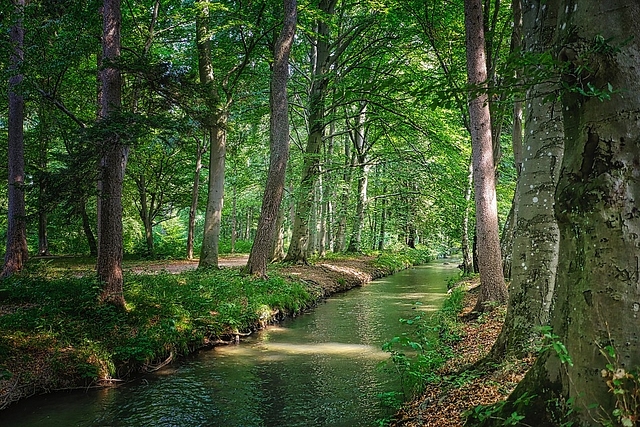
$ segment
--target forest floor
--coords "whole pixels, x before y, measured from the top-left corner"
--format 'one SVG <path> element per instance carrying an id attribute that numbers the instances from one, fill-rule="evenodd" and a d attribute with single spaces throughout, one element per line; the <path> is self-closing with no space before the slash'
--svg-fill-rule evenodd
<path id="1" fill-rule="evenodd" d="M 506 312 L 506 306 L 499 306 L 475 319 L 468 315 L 476 305 L 479 277 L 460 283 L 468 289 L 464 299 L 464 308 L 459 317 L 462 324 L 463 338 L 453 346 L 454 357 L 447 362 L 440 370 L 437 381 L 427 384 L 423 393 L 412 401 L 404 405 L 390 425 L 394 427 L 416 427 L 420 426 L 439 427 L 454 427 L 463 426 L 466 418 L 465 413 L 487 411 L 478 405 L 486 406 L 492 405 L 504 400 L 518 384 L 536 359 L 532 356 L 524 360 L 512 361 L 489 369 L 486 367 L 478 368 L 474 365 L 488 353 L 500 332 Z"/>

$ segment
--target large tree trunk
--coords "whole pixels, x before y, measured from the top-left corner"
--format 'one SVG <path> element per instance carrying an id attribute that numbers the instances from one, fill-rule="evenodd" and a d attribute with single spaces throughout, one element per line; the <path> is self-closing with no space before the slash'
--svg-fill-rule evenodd
<path id="1" fill-rule="evenodd" d="M 515 215 L 515 207 L 517 195 L 517 191 L 515 191 L 513 196 L 512 205 L 506 222 L 504 226 L 501 241 L 501 248 L 503 260 L 503 275 L 506 279 L 511 280 L 512 274 L 512 259 L 513 243 L 517 219 Z M 513 154 L 516 171 L 516 183 L 519 178 L 522 162 L 523 139 L 522 130 L 523 105 L 522 101 L 519 97 L 514 100 L 512 117 L 513 121 L 512 130 L 512 140 Z M 511 40 L 511 54 L 520 54 L 522 50 L 522 24 L 522 0 L 512 0 L 513 22 L 513 28 Z M 514 73 L 515 78 L 518 80 L 521 76 L 520 70 L 516 69 Z"/>
<path id="2" fill-rule="evenodd" d="M 207 94 L 207 107 L 209 111 L 204 123 L 209 135 L 210 145 L 208 194 L 205 217 L 204 231 L 199 263 L 199 268 L 218 267 L 218 256 L 221 219 L 223 204 L 225 169 L 226 141 L 226 127 L 228 116 L 227 110 L 219 106 L 220 100 L 215 87 L 215 81 L 213 71 L 211 45 L 209 29 L 209 10 L 207 1 L 199 0 L 196 21 L 199 79 Z"/>
<path id="3" fill-rule="evenodd" d="M 20 91 L 20 85 L 23 80 L 23 75 L 18 72 L 24 57 L 23 47 L 24 43 L 24 30 L 21 18 L 25 5 L 25 0 L 15 0 L 17 14 L 20 18 L 12 27 L 10 33 L 10 38 L 13 48 L 10 59 L 12 75 L 9 79 L 8 143 L 8 218 L 6 250 L 3 269 L 0 278 L 8 277 L 22 270 L 28 258 L 28 253 L 26 237 L 26 220 L 24 187 L 25 183 L 24 176 L 24 99 Z"/>
<path id="4" fill-rule="evenodd" d="M 226 124 L 227 118 L 226 114 L 222 114 L 222 116 L 218 117 L 215 125 L 210 128 L 210 137 L 211 143 L 210 147 L 209 170 L 208 195 L 205 217 L 203 241 L 200 255 L 199 268 L 218 267 L 218 261 L 219 241 L 224 191 L 226 140 Z"/>
<path id="5" fill-rule="evenodd" d="M 522 416 L 521 425 L 556 426 L 566 421 L 583 427 L 611 421 L 611 425 L 637 425 L 637 382 L 636 371 L 640 363 L 640 340 L 638 335 L 639 283 L 638 261 L 640 178 L 638 171 L 640 160 L 640 130 L 637 119 L 640 108 L 640 80 L 637 72 L 640 62 L 637 53 L 640 49 L 640 3 L 634 0 L 610 0 L 606 4 L 598 0 L 584 0 L 576 8 L 573 1 L 561 0 L 555 9 L 560 26 L 558 59 L 567 66 L 564 81 L 567 88 L 580 88 L 588 82 L 590 86 L 606 93 L 609 84 L 620 91 L 604 102 L 566 89 L 562 97 L 565 148 L 559 182 L 555 193 L 556 201 L 555 212 L 560 233 L 558 273 L 556 279 L 557 298 L 552 313 L 551 325 L 558 341 L 564 344 L 573 364 L 563 363 L 554 351 L 548 351 L 539 359 L 510 397 L 501 414 L 508 415 L 516 411 Z M 613 43 L 626 41 L 615 49 L 606 43 L 607 39 Z M 528 398 L 517 400 L 526 393 Z M 569 401 L 573 410 L 568 412 Z M 619 391 L 610 390 L 608 384 Z"/>
<path id="6" fill-rule="evenodd" d="M 475 198 L 476 204 L 476 230 L 478 238 L 478 253 L 481 287 L 475 311 L 484 311 L 490 302 L 507 302 L 507 292 L 502 272 L 502 259 L 500 250 L 492 141 L 488 97 L 485 90 L 487 77 L 484 49 L 485 43 L 483 25 L 482 3 L 478 0 L 465 0 L 465 15 L 467 58 L 468 78 L 471 85 L 479 90 L 472 94 L 469 103 L 469 110 L 473 152 Z"/>
<path id="7" fill-rule="evenodd" d="M 287 85 L 289 70 L 289 56 L 295 33 L 297 19 L 296 0 L 284 0 L 284 20 L 283 27 L 274 47 L 274 61 L 271 82 L 270 108 L 271 112 L 270 125 L 270 166 L 264 193 L 260 217 L 254 241 L 247 265 L 248 273 L 262 277 L 266 276 L 266 268 L 276 235 L 281 202 L 283 197 L 287 162 L 289 153 L 289 131 Z"/>
<path id="8" fill-rule="evenodd" d="M 309 103 L 309 132 L 306 145 L 301 179 L 296 198 L 296 209 L 291 240 L 285 261 L 290 261 L 306 263 L 307 257 L 307 249 L 309 234 L 309 221 L 313 203 L 313 190 L 319 172 L 320 150 L 322 145 L 325 123 L 325 114 L 324 103 L 328 81 L 326 68 L 329 58 L 329 46 L 328 42 L 329 30 L 327 23 L 320 20 L 318 24 L 318 35 L 316 43 Z M 336 0 L 321 0 L 319 7 L 321 11 L 328 15 L 333 14 Z"/>
<path id="9" fill-rule="evenodd" d="M 553 100 L 544 102 L 557 87 L 558 82 L 544 82 L 535 85 L 527 95 L 527 109 L 525 147 L 521 160 L 522 164 L 516 191 L 514 216 L 516 220 L 512 256 L 512 280 L 509 291 L 509 302 L 507 316 L 501 333 L 491 352 L 490 358 L 499 359 L 505 356 L 520 356 L 532 350 L 533 341 L 539 334 L 539 327 L 548 324 L 554 290 L 558 256 L 559 232 L 553 210 L 555 203 L 554 192 L 558 182 L 563 151 L 563 128 L 561 106 Z M 545 7 L 528 8 L 524 16 L 524 32 L 530 35 L 525 46 L 528 52 L 542 53 L 552 48 L 557 21 L 557 7 L 559 0 L 548 0 Z M 531 38 L 537 35 L 537 43 L 531 46 Z"/>
<path id="10" fill-rule="evenodd" d="M 121 142 L 117 131 L 107 135 L 103 143 L 103 154 L 101 164 L 100 220 L 99 224 L 100 234 L 97 267 L 98 278 L 104 284 L 100 299 L 105 302 L 124 308 L 122 261 L 123 254 L 122 195 L 124 173 L 127 157 L 127 149 Z M 102 93 L 101 120 L 108 120 L 120 110 L 122 101 L 121 92 L 122 83 L 120 71 L 112 65 L 120 56 L 120 33 L 121 21 L 120 0 L 105 0 L 103 4 L 103 23 L 102 58 L 106 65 L 101 71 Z"/>

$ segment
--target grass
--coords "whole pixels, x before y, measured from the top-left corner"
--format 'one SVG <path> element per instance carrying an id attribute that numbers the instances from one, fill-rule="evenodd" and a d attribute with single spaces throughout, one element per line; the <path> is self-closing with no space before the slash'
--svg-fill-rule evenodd
<path id="1" fill-rule="evenodd" d="M 50 279 L 37 275 L 25 275 L 2 282 L 1 293 L 5 312 L 0 319 L 0 377 L 9 377 L 19 371 L 21 375 L 30 375 L 19 368 L 42 359 L 49 376 L 65 378 L 56 387 L 69 383 L 123 376 L 130 371 L 165 358 L 170 354 L 183 355 L 201 346 L 209 339 L 248 330 L 260 324 L 270 322 L 277 313 L 292 313 L 299 312 L 313 302 L 313 297 L 302 283 L 288 281 L 273 275 L 266 281 L 244 276 L 237 270 L 227 269 L 212 271 L 196 271 L 177 274 L 138 275 L 128 274 L 125 279 L 126 311 L 122 312 L 111 306 L 98 304 L 99 285 L 94 279 L 69 277 Z"/>

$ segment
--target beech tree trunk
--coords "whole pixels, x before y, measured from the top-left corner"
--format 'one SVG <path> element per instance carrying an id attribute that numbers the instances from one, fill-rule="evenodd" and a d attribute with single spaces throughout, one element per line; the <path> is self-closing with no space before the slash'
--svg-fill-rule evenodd
<path id="1" fill-rule="evenodd" d="M 215 80 L 213 72 L 211 44 L 209 29 L 209 1 L 199 0 L 196 21 L 199 79 L 207 94 L 207 106 L 209 115 L 205 120 L 204 126 L 207 130 L 210 142 L 208 191 L 203 238 L 198 268 L 218 267 L 218 258 L 221 217 L 223 205 L 225 170 L 226 140 L 226 126 L 228 118 L 228 113 L 225 108 L 220 107 L 220 99 L 215 86 Z"/>
<path id="2" fill-rule="evenodd" d="M 10 29 L 10 40 L 13 46 L 10 58 L 10 68 L 13 75 L 9 79 L 8 87 L 9 97 L 8 126 L 8 220 L 6 249 L 4 263 L 0 278 L 8 277 L 21 271 L 28 258 L 28 253 L 26 235 L 26 220 L 24 187 L 25 183 L 24 158 L 24 99 L 20 91 L 20 86 L 23 80 L 23 75 L 19 73 L 19 69 L 24 59 L 24 30 L 21 17 L 26 3 L 25 0 L 16 0 L 15 3 L 18 20 Z"/>
<path id="3" fill-rule="evenodd" d="M 503 418 L 517 411 L 523 425 L 550 426 L 564 425 L 589 426 L 609 422 L 613 425 L 636 425 L 638 406 L 634 389 L 638 381 L 627 376 L 640 366 L 640 338 L 638 334 L 640 279 L 638 266 L 640 178 L 638 171 L 640 160 L 640 128 L 636 122 L 640 105 L 640 80 L 637 72 L 640 62 L 637 53 L 640 49 L 640 3 L 634 0 L 612 0 L 605 3 L 598 0 L 573 1 L 561 0 L 554 9 L 560 31 L 554 50 L 559 51 L 558 60 L 565 63 L 564 86 L 577 91 L 563 90 L 562 109 L 564 124 L 564 154 L 559 182 L 555 192 L 555 212 L 560 233 L 558 273 L 556 279 L 557 296 L 551 318 L 553 332 L 564 345 L 573 365 L 563 363 L 553 349 L 540 356 L 497 417 Z M 601 100 L 578 93 L 577 88 L 586 87 L 587 82 L 600 93 L 609 93 L 609 86 L 620 92 L 611 94 L 611 100 Z M 619 380 L 621 393 L 612 392 L 608 386 Z M 535 1 L 526 3 L 525 9 L 547 3 Z M 519 399 L 526 393 L 531 399 Z M 569 401 L 573 410 L 569 413 Z"/>
<path id="4" fill-rule="evenodd" d="M 476 88 L 469 102 L 469 111 L 473 153 L 475 199 L 476 205 L 476 231 L 478 238 L 478 256 L 481 284 L 480 292 L 475 311 L 480 312 L 485 310 L 489 302 L 507 302 L 507 292 L 502 272 L 502 260 L 500 248 L 492 141 L 491 124 L 486 87 L 487 80 L 486 63 L 484 50 L 485 42 L 483 25 L 482 2 L 478 0 L 465 0 L 465 16 L 468 78 L 470 84 Z"/>
<path id="5" fill-rule="evenodd" d="M 122 261 L 123 254 L 122 195 L 124 173 L 127 157 L 127 149 L 121 142 L 118 133 L 114 132 L 105 137 L 102 149 L 103 153 L 100 172 L 101 190 L 100 198 L 99 245 L 97 265 L 98 278 L 103 284 L 103 289 L 100 297 L 102 301 L 124 308 Z M 109 120 L 120 111 L 122 100 L 121 92 L 122 82 L 120 71 L 111 64 L 120 58 L 120 37 L 121 17 L 120 0 L 105 0 L 103 4 L 103 23 L 102 58 L 105 64 L 100 73 L 102 88 L 101 120 Z"/>
<path id="6" fill-rule="evenodd" d="M 264 193 L 260 217 L 254 241 L 247 265 L 247 271 L 251 274 L 262 277 L 266 276 L 267 265 L 278 229 L 278 219 L 284 191 L 286 169 L 289 152 L 289 131 L 287 85 L 289 70 L 289 57 L 295 34 L 297 18 L 297 0 L 283 0 L 284 20 L 283 27 L 274 47 L 274 62 L 271 80 L 270 107 L 271 112 L 270 125 L 270 166 Z"/>
<path id="7" fill-rule="evenodd" d="M 512 281 L 510 285 L 508 311 L 502 331 L 493 348 L 490 357 L 497 360 L 512 356 L 518 357 L 532 351 L 533 342 L 539 335 L 539 327 L 548 325 L 555 285 L 558 256 L 559 230 L 554 214 L 555 198 L 554 192 L 558 182 L 564 146 L 563 141 L 563 127 L 561 105 L 553 100 L 545 101 L 558 87 L 559 82 L 547 81 L 535 85 L 527 94 L 526 132 L 521 162 L 521 170 L 517 184 L 514 214 L 515 224 L 512 260 Z M 543 9 L 538 1 L 535 7 L 527 7 L 524 17 L 524 32 L 529 35 L 525 47 L 528 52 L 541 53 L 553 47 L 557 22 L 557 9 L 559 0 L 547 0 Z"/>

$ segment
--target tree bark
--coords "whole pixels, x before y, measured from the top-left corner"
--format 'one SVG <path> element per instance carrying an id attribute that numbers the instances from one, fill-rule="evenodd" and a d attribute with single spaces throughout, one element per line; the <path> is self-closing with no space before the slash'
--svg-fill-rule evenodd
<path id="1" fill-rule="evenodd" d="M 24 99 L 20 87 L 24 77 L 19 70 L 24 58 L 24 30 L 22 20 L 26 0 L 16 0 L 15 3 L 18 19 L 10 29 L 10 40 L 13 46 L 10 58 L 10 69 L 13 75 L 9 78 L 8 145 L 8 217 L 6 249 L 4 263 L 0 278 L 8 277 L 21 271 L 28 258 L 28 253 L 26 235 L 26 219 L 24 185 L 25 187 L 24 154 Z"/>
<path id="2" fill-rule="evenodd" d="M 318 36 L 316 40 L 316 50 L 309 101 L 309 132 L 305 149 L 302 173 L 299 187 L 297 192 L 295 217 L 292 232 L 292 236 L 285 261 L 289 261 L 307 263 L 307 250 L 309 234 L 309 222 L 313 201 L 313 189 L 319 172 L 320 150 L 322 145 L 325 123 L 324 100 L 328 83 L 327 67 L 330 54 L 328 40 L 329 28 L 326 22 L 319 20 L 318 25 Z M 336 0 L 321 0 L 319 7 L 321 11 L 328 15 L 333 14 Z"/>
<path id="3" fill-rule="evenodd" d="M 470 160 L 468 177 L 464 200 L 464 212 L 462 228 L 461 250 L 463 258 L 462 269 L 464 274 L 468 275 L 474 272 L 474 263 L 473 248 L 470 244 L 469 233 L 469 223 L 471 212 L 471 198 L 473 190 L 473 162 Z"/>
<path id="4" fill-rule="evenodd" d="M 563 78 L 562 109 L 564 125 L 564 154 L 559 182 L 555 192 L 555 212 L 560 233 L 558 273 L 556 279 L 557 298 L 552 312 L 551 325 L 557 341 L 563 343 L 572 361 L 571 365 L 562 362 L 554 351 L 549 351 L 538 359 L 525 378 L 514 391 L 498 417 L 516 412 L 523 417 L 520 424 L 537 426 L 576 425 L 583 426 L 610 423 L 614 425 L 636 425 L 638 409 L 634 388 L 638 379 L 626 377 L 640 366 L 640 339 L 638 335 L 638 322 L 640 283 L 638 265 L 640 178 L 638 171 L 640 160 L 640 129 L 636 123 L 640 108 L 640 80 L 637 73 L 640 62 L 636 53 L 640 50 L 640 4 L 632 0 L 612 0 L 606 3 L 596 0 L 586 0 L 577 5 L 573 1 L 561 0 L 553 11 L 557 13 L 560 32 L 556 45 L 559 61 L 565 63 Z M 608 86 L 620 91 L 604 102 L 579 92 L 587 83 L 601 93 L 609 93 Z M 612 392 L 608 386 L 620 380 L 622 393 Z M 532 398 L 525 403 L 519 397 L 525 393 Z M 609 43 L 620 43 L 615 49 Z"/>
<path id="5" fill-rule="evenodd" d="M 554 192 L 558 182 L 563 152 L 563 127 L 561 107 L 555 100 L 545 101 L 556 89 L 559 82 L 548 81 L 533 85 L 527 96 L 526 133 L 514 208 L 515 227 L 512 258 L 512 281 L 510 286 L 508 311 L 502 331 L 493 347 L 489 357 L 497 360 L 512 356 L 519 357 L 531 351 L 534 341 L 539 335 L 539 327 L 548 325 L 555 285 L 558 256 L 559 230 L 554 214 L 555 199 Z M 544 3 L 545 7 L 539 2 L 535 3 L 536 7 L 528 8 L 524 16 L 524 32 L 529 35 L 526 47 L 527 51 L 540 54 L 552 48 L 556 34 L 558 0 L 549 0 Z M 531 43 L 534 36 L 537 43 Z"/>
<path id="6" fill-rule="evenodd" d="M 107 135 L 103 142 L 101 168 L 100 220 L 99 224 L 100 234 L 97 267 L 98 278 L 104 284 L 100 297 L 102 301 L 124 308 L 122 261 L 123 254 L 122 195 L 124 173 L 127 157 L 127 149 L 121 142 L 118 133 L 114 132 Z M 102 86 L 101 120 L 109 120 L 120 111 L 122 100 L 121 90 L 122 86 L 121 72 L 114 64 L 120 57 L 120 35 L 121 19 L 120 0 L 105 0 L 103 4 L 103 30 L 102 51 L 103 67 L 100 74 Z"/>
<path id="7" fill-rule="evenodd" d="M 350 252 L 360 252 L 362 241 L 362 229 L 364 225 L 366 205 L 367 205 L 367 194 L 369 166 L 367 163 L 367 153 L 365 129 L 366 113 L 366 103 L 363 103 L 359 112 L 357 125 L 353 136 L 353 140 L 358 161 L 358 196 L 356 206 L 356 213 L 354 221 L 349 245 L 347 251 Z"/>
<path id="8" fill-rule="evenodd" d="M 289 131 L 287 85 L 289 70 L 289 57 L 295 34 L 297 18 L 297 0 L 284 0 L 284 21 L 282 29 L 274 48 L 274 61 L 271 81 L 270 106 L 271 113 L 270 124 L 270 166 L 264 193 L 260 217 L 254 241 L 247 265 L 247 271 L 251 274 L 262 277 L 266 276 L 266 268 L 277 231 L 279 213 L 284 191 L 287 162 L 289 154 Z"/>
<path id="9" fill-rule="evenodd" d="M 486 90 L 487 73 L 484 49 L 485 43 L 483 24 L 482 3 L 478 0 L 465 0 L 465 16 L 468 80 L 474 88 L 469 103 L 469 108 L 473 153 L 475 198 L 476 204 L 476 230 L 478 238 L 478 255 L 481 284 L 480 292 L 475 311 L 482 312 L 487 308 L 487 304 L 494 302 L 507 302 L 507 292 L 502 273 L 502 261 L 499 237 L 491 129 L 491 121 Z"/>
<path id="10" fill-rule="evenodd" d="M 213 70 L 211 44 L 209 30 L 209 10 L 207 1 L 200 0 L 196 20 L 199 79 L 207 94 L 207 107 L 209 111 L 204 125 L 208 132 L 210 144 L 208 191 L 203 238 L 198 268 L 218 267 L 218 258 L 221 217 L 223 205 L 225 170 L 227 111 L 219 106 L 220 100 L 216 90 Z"/>
<path id="11" fill-rule="evenodd" d="M 81 217 L 83 230 L 86 237 L 91 256 L 97 256 L 98 251 L 98 247 L 96 239 L 93 232 L 91 228 L 89 217 L 87 213 L 86 206 L 86 200 L 81 200 L 78 205 L 78 209 Z"/>
<path id="12" fill-rule="evenodd" d="M 199 195 L 200 175 L 202 167 L 202 157 L 205 152 L 205 144 L 201 144 L 200 140 L 196 138 L 197 145 L 196 146 L 196 160 L 192 190 L 191 203 L 189 213 L 188 233 L 186 245 L 187 259 L 192 260 L 194 257 L 194 248 L 195 228 Z"/>

